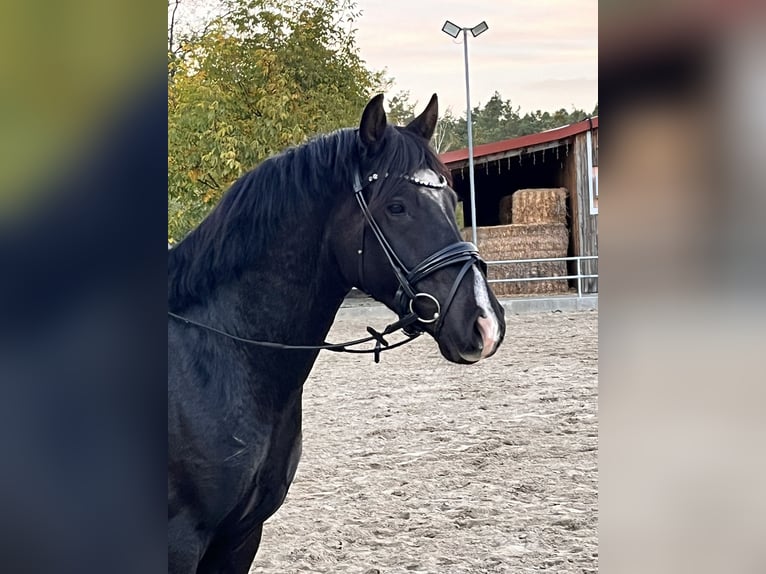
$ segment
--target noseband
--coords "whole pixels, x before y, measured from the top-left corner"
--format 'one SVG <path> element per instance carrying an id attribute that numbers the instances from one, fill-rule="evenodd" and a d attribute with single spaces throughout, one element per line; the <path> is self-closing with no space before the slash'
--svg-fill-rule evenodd
<path id="1" fill-rule="evenodd" d="M 355 197 L 368 225 L 373 232 L 387 259 L 399 284 L 394 300 L 395 309 L 400 319 L 396 325 L 410 335 L 421 333 L 424 325 L 434 324 L 434 334 L 438 334 L 440 330 L 447 312 L 465 275 L 474 264 L 478 264 L 486 276 L 486 264 L 481 258 L 474 243 L 459 241 L 442 248 L 425 259 L 411 270 L 406 267 L 393 249 L 375 220 L 363 195 L 365 189 L 381 179 L 376 172 L 367 177 L 367 183 L 363 186 L 358 173 L 355 174 L 354 189 Z M 438 270 L 458 264 L 463 264 L 442 306 L 435 295 L 417 290 L 415 285 Z M 434 189 L 443 189 L 448 185 L 443 178 L 439 183 L 421 180 L 408 174 L 400 177 L 418 186 Z M 417 308 L 422 305 L 433 307 L 429 314 Z M 388 173 L 383 178 L 388 178 Z"/>

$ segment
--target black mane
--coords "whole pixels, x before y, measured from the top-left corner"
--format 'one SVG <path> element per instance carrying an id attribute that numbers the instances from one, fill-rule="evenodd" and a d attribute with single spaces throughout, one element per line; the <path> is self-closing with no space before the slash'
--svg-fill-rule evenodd
<path id="1" fill-rule="evenodd" d="M 168 251 L 168 310 L 178 311 L 201 300 L 211 292 L 215 285 L 234 280 L 261 255 L 281 222 L 307 210 L 318 201 L 331 201 L 339 193 L 352 193 L 355 174 L 363 178 L 370 173 L 408 174 L 422 168 L 429 168 L 449 178 L 449 172 L 425 141 L 405 129 L 388 126 L 381 146 L 374 157 L 366 157 L 355 130 L 345 129 L 321 136 L 269 158 L 241 177 L 226 191 L 218 204 L 203 221 L 176 246 Z M 379 185 L 372 201 L 386 197 L 395 187 L 393 177 Z"/>

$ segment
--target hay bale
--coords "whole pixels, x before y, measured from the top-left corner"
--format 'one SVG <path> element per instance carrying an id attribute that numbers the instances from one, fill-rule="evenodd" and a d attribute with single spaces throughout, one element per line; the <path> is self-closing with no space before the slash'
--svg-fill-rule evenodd
<path id="1" fill-rule="evenodd" d="M 514 224 L 499 226 L 477 228 L 477 236 L 479 252 L 486 261 L 498 261 L 518 259 L 534 259 L 566 257 L 569 238 L 568 230 L 565 224 L 557 223 L 545 224 Z M 489 279 L 505 279 L 535 277 L 554 277 L 567 275 L 567 266 L 565 261 L 508 263 L 489 266 Z M 495 295 L 542 294 L 564 293 L 568 291 L 568 280 L 554 280 L 510 282 L 490 284 Z M 471 241 L 471 228 L 466 228 L 462 233 L 466 241 Z"/>
<path id="2" fill-rule="evenodd" d="M 530 253 L 547 252 L 556 253 L 550 257 L 564 257 L 568 247 L 569 232 L 565 224 L 559 223 L 547 223 L 545 224 L 513 224 L 485 227 L 477 227 L 477 238 L 479 250 L 483 252 L 485 248 L 493 251 L 501 251 L 511 254 L 513 258 L 525 258 L 546 257 L 543 255 L 534 255 Z M 469 226 L 461 231 L 465 241 L 470 241 L 472 237 L 472 231 Z"/>
<path id="3" fill-rule="evenodd" d="M 490 266 L 488 279 L 492 280 L 499 279 L 510 279 L 534 277 L 553 277 L 566 275 L 566 262 L 537 262 L 533 263 L 499 264 Z M 564 279 L 560 280 L 550 279 L 549 280 L 494 283 L 489 284 L 495 295 L 559 294 L 568 292 L 568 281 Z"/>
<path id="4" fill-rule="evenodd" d="M 563 188 L 551 188 L 521 189 L 512 194 L 512 211 L 510 223 L 517 224 L 550 223 L 566 223 L 566 207 L 567 189 Z"/>
<path id="5" fill-rule="evenodd" d="M 508 195 L 503 197 L 502 197 L 499 203 L 499 220 L 501 225 L 512 224 L 512 195 Z"/>
<path id="6" fill-rule="evenodd" d="M 515 231 L 512 225 L 499 225 L 501 226 L 481 227 L 477 227 L 477 240 L 480 244 L 487 239 L 498 238 L 508 238 L 519 232 Z M 471 227 L 467 227 L 461 232 L 466 241 L 471 241 L 472 235 L 472 231 Z"/>

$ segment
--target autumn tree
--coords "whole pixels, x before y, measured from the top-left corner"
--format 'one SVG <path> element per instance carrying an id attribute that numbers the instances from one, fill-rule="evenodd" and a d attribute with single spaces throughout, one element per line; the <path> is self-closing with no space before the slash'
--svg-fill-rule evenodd
<path id="1" fill-rule="evenodd" d="M 176 241 L 201 220 L 235 179 L 270 155 L 319 133 L 354 124 L 370 94 L 384 85 L 382 77 L 366 69 L 358 54 L 354 39 L 353 22 L 359 15 L 351 2 L 340 0 L 227 0 L 222 3 L 223 13 L 207 22 L 201 32 L 182 35 L 175 29 L 174 47 L 169 43 L 168 99 L 168 157 L 169 241 Z"/>

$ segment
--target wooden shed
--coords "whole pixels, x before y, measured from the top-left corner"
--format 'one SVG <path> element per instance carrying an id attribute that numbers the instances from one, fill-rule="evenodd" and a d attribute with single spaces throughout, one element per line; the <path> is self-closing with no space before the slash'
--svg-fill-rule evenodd
<path id="1" fill-rule="evenodd" d="M 514 201 L 514 193 L 523 190 L 566 188 L 566 214 L 562 214 L 561 222 L 568 230 L 568 245 L 565 256 L 598 256 L 598 116 L 574 124 L 539 133 L 474 147 L 474 172 L 477 228 L 489 228 L 509 223 L 506 219 L 501 220 L 501 212 L 508 210 L 508 202 Z M 453 186 L 463 204 L 465 226 L 470 234 L 471 218 L 468 149 L 462 149 L 441 153 L 441 159 L 452 172 Z M 581 261 L 581 274 L 598 274 L 598 260 Z M 598 293 L 598 280 L 593 278 L 582 280 L 582 292 L 587 293 Z M 571 261 L 567 265 L 568 275 L 576 275 L 577 262 Z M 569 288 L 576 288 L 576 281 L 570 279 Z M 510 250 L 507 259 L 519 259 L 518 255 L 511 255 Z M 498 257 L 495 251 L 491 259 Z"/>

